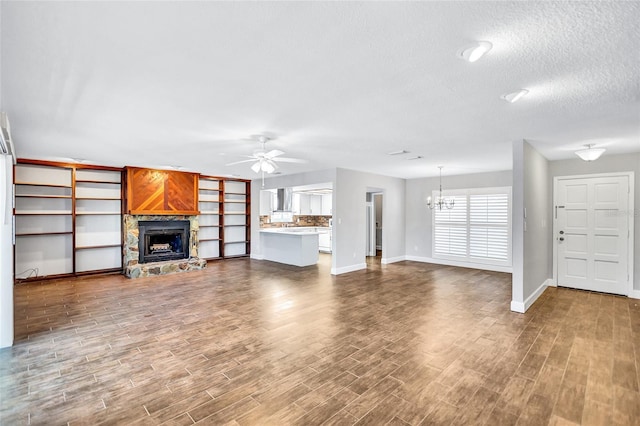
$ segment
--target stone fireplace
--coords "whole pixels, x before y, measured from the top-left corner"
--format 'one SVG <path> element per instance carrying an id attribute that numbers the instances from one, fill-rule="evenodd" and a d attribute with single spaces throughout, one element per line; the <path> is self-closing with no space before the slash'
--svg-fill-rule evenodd
<path id="1" fill-rule="evenodd" d="M 206 266 L 206 260 L 198 258 L 198 216 L 138 215 L 124 214 L 124 272 L 127 277 L 132 278 L 157 275 L 163 275 L 202 269 Z"/>

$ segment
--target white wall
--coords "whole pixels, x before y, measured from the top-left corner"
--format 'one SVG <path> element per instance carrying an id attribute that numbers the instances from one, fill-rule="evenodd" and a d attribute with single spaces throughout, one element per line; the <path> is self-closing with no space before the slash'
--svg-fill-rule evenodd
<path id="1" fill-rule="evenodd" d="M 13 299 L 13 257 L 12 234 L 12 183 L 13 174 L 12 170 L 13 164 L 10 156 L 0 156 L 0 259 L 0 348 L 13 345 L 14 333 L 13 326 L 14 322 Z"/>
<path id="2" fill-rule="evenodd" d="M 11 157 L 0 156 L 0 348 L 12 346 L 14 337 L 13 323 L 14 318 L 13 305 L 13 257 L 12 234 L 12 187 L 13 177 Z M 0 111 L 2 111 L 2 79 L 1 77 L 2 63 L 0 59 Z M 0 2 L 0 29 L 1 31 L 2 13 L 3 2 Z M 0 48 L 2 45 L 0 38 Z M 0 50 L 0 58 L 2 57 Z"/>
<path id="3" fill-rule="evenodd" d="M 432 191 L 439 189 L 439 177 L 406 180 L 406 254 L 408 259 L 420 261 L 440 262 L 432 258 L 432 248 L 433 238 L 432 219 L 433 211 L 426 206 L 427 197 L 432 195 Z M 496 172 L 449 176 L 443 176 L 443 190 L 512 186 L 512 171 L 506 171 Z"/>
<path id="4" fill-rule="evenodd" d="M 366 194 L 371 191 L 383 193 L 384 224 L 382 242 L 382 263 L 389 263 L 405 259 L 405 180 L 339 168 L 336 174 L 336 181 L 334 187 L 333 224 L 334 230 L 334 245 L 332 269 L 333 275 L 366 268 Z"/>
<path id="5" fill-rule="evenodd" d="M 621 155 L 608 155 L 605 153 L 601 158 L 593 162 L 588 162 L 578 159 L 556 161 L 550 162 L 549 173 L 549 178 L 552 183 L 554 177 L 590 174 L 618 172 L 634 172 L 634 200 L 635 202 L 634 211 L 630 212 L 634 218 L 634 289 L 636 293 L 635 297 L 640 297 L 640 184 L 640 153 L 636 153 Z"/>

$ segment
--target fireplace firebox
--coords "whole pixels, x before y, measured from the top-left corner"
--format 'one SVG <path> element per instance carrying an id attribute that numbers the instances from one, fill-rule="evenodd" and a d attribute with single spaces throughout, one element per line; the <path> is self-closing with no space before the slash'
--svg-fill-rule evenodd
<path id="1" fill-rule="evenodd" d="M 169 221 L 138 221 L 139 237 L 139 263 L 145 263 L 189 258 L 189 252 L 190 220 L 173 220 Z"/>

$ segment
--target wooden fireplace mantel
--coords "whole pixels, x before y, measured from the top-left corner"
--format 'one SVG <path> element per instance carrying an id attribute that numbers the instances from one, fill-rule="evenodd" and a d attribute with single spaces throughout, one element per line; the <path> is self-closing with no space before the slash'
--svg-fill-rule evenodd
<path id="1" fill-rule="evenodd" d="M 126 167 L 126 213 L 133 215 L 199 215 L 198 202 L 198 183 L 199 175 L 195 173 L 166 170 L 160 170 L 132 167 Z"/>

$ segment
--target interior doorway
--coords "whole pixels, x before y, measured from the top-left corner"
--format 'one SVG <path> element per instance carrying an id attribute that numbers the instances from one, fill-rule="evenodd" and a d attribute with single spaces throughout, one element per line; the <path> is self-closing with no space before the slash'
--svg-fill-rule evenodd
<path id="1" fill-rule="evenodd" d="M 561 286 L 614 294 L 629 295 L 633 278 L 633 218 L 630 213 L 633 209 L 632 173 L 558 177 L 554 179 L 554 273 L 557 284 Z"/>
<path id="2" fill-rule="evenodd" d="M 366 248 L 365 253 L 368 258 L 372 258 L 381 259 L 383 247 L 382 240 L 383 193 L 378 191 L 369 191 L 366 195 Z"/>

